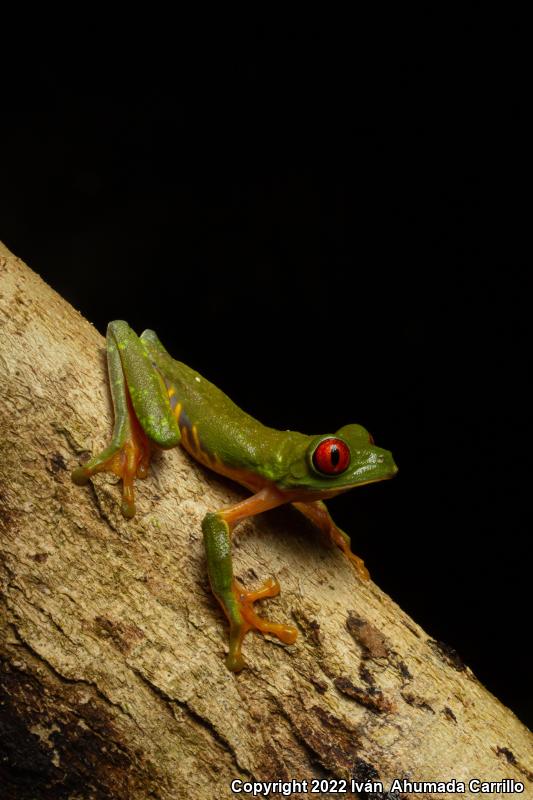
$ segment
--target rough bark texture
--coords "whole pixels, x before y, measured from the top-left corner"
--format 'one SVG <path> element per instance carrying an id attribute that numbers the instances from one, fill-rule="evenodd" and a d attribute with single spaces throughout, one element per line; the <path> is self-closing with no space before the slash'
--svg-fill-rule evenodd
<path id="1" fill-rule="evenodd" d="M 0 777 L 2 798 L 186 798 L 231 797 L 231 780 L 381 779 L 387 787 L 394 778 L 417 780 L 515 779 L 524 783 L 524 797 L 531 796 L 533 776 L 532 734 L 482 686 L 454 652 L 433 640 L 373 583 L 362 583 L 339 551 L 328 549 L 317 533 L 291 508 L 271 513 L 239 528 L 234 541 L 235 570 L 247 586 L 274 573 L 281 581 L 282 596 L 265 604 L 272 619 L 296 621 L 301 634 L 292 648 L 254 634 L 247 637 L 245 651 L 250 668 L 236 677 L 223 666 L 228 629 L 208 586 L 200 525 L 203 515 L 244 495 L 196 464 L 179 448 L 155 457 L 148 480 L 137 484 L 137 517 L 127 522 L 120 514 L 117 481 L 103 474 L 84 489 L 71 484 L 69 471 L 107 442 L 112 424 L 101 335 L 47 285 L 0 245 L 0 526 L 1 634 Z"/>

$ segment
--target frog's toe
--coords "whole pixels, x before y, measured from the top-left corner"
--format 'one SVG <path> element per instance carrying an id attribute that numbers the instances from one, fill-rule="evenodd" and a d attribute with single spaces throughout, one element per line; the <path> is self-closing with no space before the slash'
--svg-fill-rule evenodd
<path id="1" fill-rule="evenodd" d="M 280 592 L 280 586 L 278 581 L 273 578 L 268 578 L 261 586 L 258 590 L 250 591 L 239 585 L 239 590 L 240 599 L 244 599 L 245 603 L 253 603 L 259 600 L 277 596 Z"/>

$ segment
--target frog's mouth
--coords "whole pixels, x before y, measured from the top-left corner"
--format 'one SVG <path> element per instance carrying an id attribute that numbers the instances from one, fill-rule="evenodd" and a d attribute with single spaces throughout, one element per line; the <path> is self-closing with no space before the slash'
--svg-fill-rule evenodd
<path id="1" fill-rule="evenodd" d="M 382 482 L 386 480 L 390 480 L 395 477 L 398 471 L 397 466 L 394 471 L 389 474 L 374 478 L 364 481 L 359 481 L 355 483 L 351 484 L 346 488 L 353 489 L 358 487 L 363 486 L 369 485 L 375 483 Z"/>
<path id="2" fill-rule="evenodd" d="M 353 484 L 351 486 L 363 485 L 393 478 L 398 472 L 398 468 L 394 462 L 392 461 L 390 468 L 387 472 L 371 479 L 370 477 L 368 481 L 357 481 Z M 375 472 L 376 468 L 376 464 L 372 463 L 358 469 L 355 475 L 364 475 L 365 472 Z"/>
<path id="3" fill-rule="evenodd" d="M 345 491 L 391 479 L 395 477 L 399 470 L 394 461 L 389 472 L 374 477 L 370 477 L 366 480 L 356 480 L 352 483 L 348 483 L 345 487 L 340 488 L 336 493 L 341 493 Z M 364 474 L 365 471 L 371 471 L 374 465 L 371 465 L 360 468 L 356 474 Z"/>
<path id="4" fill-rule="evenodd" d="M 314 487 L 282 490 L 287 498 L 289 502 L 299 501 L 304 502 L 310 502 L 316 500 L 327 500 L 356 488 L 392 479 L 398 473 L 398 468 L 394 464 L 394 469 L 388 474 L 382 475 L 378 477 L 374 477 L 364 481 L 358 481 L 341 486 L 332 487 L 329 490 L 327 487 L 321 488 Z"/>

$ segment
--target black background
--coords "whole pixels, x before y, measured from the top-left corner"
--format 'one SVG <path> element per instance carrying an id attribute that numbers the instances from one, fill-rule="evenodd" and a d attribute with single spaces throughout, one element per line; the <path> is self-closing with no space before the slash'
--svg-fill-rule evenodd
<path id="1" fill-rule="evenodd" d="M 385 42 L 380 28 L 338 21 L 325 32 L 319 26 L 246 26 L 205 34 L 177 27 L 164 36 L 164 21 L 136 39 L 108 37 L 97 27 L 90 45 L 79 46 L 74 32 L 60 53 L 52 48 L 30 63 L 21 56 L 4 73 L 0 238 L 104 333 L 109 319 L 126 318 L 137 331 L 154 327 L 173 355 L 198 369 L 264 424 L 316 433 L 331 431 L 351 421 L 365 424 L 380 445 L 391 450 L 401 471 L 395 481 L 362 488 L 329 502 L 334 518 L 353 538 L 354 550 L 365 558 L 374 580 L 434 637 L 455 648 L 484 684 L 529 724 L 533 718 L 530 673 L 530 563 L 527 537 L 530 404 L 526 407 L 530 322 L 529 276 L 521 246 L 526 225 L 523 181 L 525 100 L 521 54 L 506 32 L 487 38 L 479 24 L 456 21 L 445 31 L 430 22 L 396 38 L 393 24 Z"/>

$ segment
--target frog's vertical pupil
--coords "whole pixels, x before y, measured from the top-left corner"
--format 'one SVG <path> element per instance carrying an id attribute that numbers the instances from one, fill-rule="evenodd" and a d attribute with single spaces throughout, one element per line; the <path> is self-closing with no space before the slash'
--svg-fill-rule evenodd
<path id="1" fill-rule="evenodd" d="M 315 469 L 322 474 L 333 476 L 345 471 L 350 463 L 350 450 L 346 443 L 339 439 L 335 439 L 329 437 L 319 442 L 312 456 L 312 462 Z"/>

